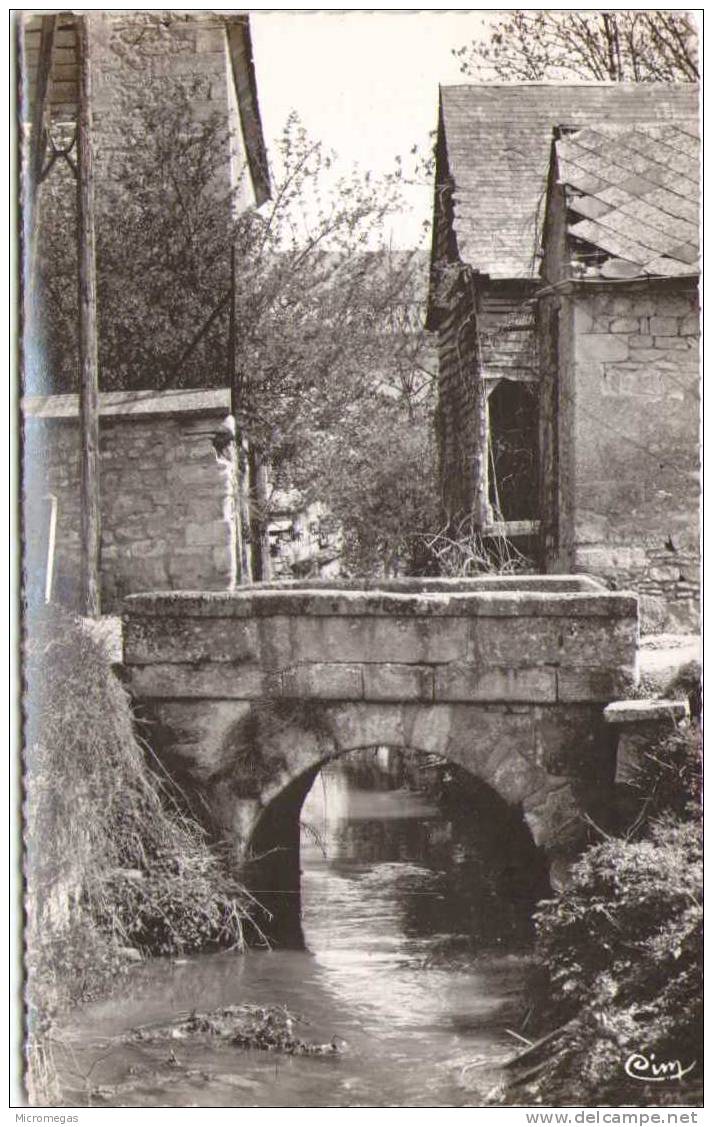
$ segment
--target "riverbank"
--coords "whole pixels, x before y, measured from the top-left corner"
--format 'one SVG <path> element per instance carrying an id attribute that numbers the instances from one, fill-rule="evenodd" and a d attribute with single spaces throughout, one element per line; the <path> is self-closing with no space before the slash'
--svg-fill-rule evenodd
<path id="1" fill-rule="evenodd" d="M 151 955 L 181 955 L 214 947 L 244 947 L 244 929 L 255 906 L 181 802 L 181 798 L 137 738 L 128 696 L 112 670 L 110 655 L 77 618 L 55 609 L 29 619 L 25 656 L 25 751 L 24 774 L 26 1041 L 28 1093 L 32 1104 L 50 1103 L 57 1094 L 52 1051 L 52 1023 L 58 1010 L 103 993 L 133 964 Z"/>
<path id="2" fill-rule="evenodd" d="M 493 1102 L 501 1106 L 702 1106 L 702 1047 L 703 1025 L 702 972 L 702 909 L 701 740 L 698 726 L 675 728 L 646 754 L 634 784 L 640 814 L 623 837 L 605 836 L 574 865 L 568 889 L 541 905 L 536 915 L 535 975 L 531 989 L 534 1044 L 511 1061 Z"/>
<path id="3" fill-rule="evenodd" d="M 482 856 L 466 825 L 456 828 L 437 802 L 399 787 L 381 790 L 345 759 L 329 765 L 306 801 L 304 814 L 320 835 L 304 834 L 302 845 L 302 920 L 306 950 L 279 948 L 196 955 L 181 960 L 151 959 L 136 967 L 112 998 L 74 1009 L 57 1033 L 66 1047 L 67 1098 L 107 1106 L 181 1105 L 292 1107 L 471 1106 L 479 1104 L 500 1077 L 500 1064 L 516 1043 L 507 1030 L 519 1027 L 530 948 L 514 924 L 512 903 L 498 906 L 491 889 L 489 856 Z M 197 1031 L 168 1043 L 153 1038 L 153 1032 L 189 1017 L 194 1009 L 203 1012 L 226 1006 L 269 1008 L 278 1004 L 302 1019 L 294 1033 L 317 1044 L 338 1044 L 338 1053 L 297 1055 L 248 1050 Z M 475 917 L 483 920 L 479 934 L 466 931 Z M 136 1029 L 150 1033 L 139 1039 L 131 1033 Z"/>

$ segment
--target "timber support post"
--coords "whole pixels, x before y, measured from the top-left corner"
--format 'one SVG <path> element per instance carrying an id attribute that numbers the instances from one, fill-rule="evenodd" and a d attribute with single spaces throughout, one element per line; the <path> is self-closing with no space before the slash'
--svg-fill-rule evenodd
<path id="1" fill-rule="evenodd" d="M 78 307 L 79 383 L 81 454 L 81 503 L 82 525 L 81 560 L 83 613 L 91 618 L 100 615 L 100 568 L 101 534 L 99 450 L 97 306 L 91 88 L 91 65 L 88 20 L 85 15 L 78 15 L 76 22 L 78 65 L 77 166 Z"/>
<path id="2" fill-rule="evenodd" d="M 243 523 L 242 437 L 238 422 L 238 414 L 240 395 L 236 358 L 237 335 L 236 314 L 236 260 L 235 245 L 233 241 L 230 251 L 230 281 L 228 343 L 228 377 L 230 392 L 230 410 L 235 424 L 234 444 L 235 471 L 233 480 L 234 530 L 235 543 L 234 548 L 236 573 L 235 582 L 237 586 L 244 585 L 246 578 L 245 555 L 245 547 L 242 527 Z"/>

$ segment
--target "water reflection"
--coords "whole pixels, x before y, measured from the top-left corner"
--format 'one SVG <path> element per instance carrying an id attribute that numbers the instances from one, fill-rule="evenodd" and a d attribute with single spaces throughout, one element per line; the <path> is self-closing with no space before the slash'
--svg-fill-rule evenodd
<path id="1" fill-rule="evenodd" d="M 411 939 L 447 935 L 450 950 L 458 937 L 469 950 L 526 944 L 531 938 L 531 914 L 535 901 L 548 893 L 546 867 L 519 815 L 489 790 L 451 765 L 384 749 L 356 754 L 326 766 L 316 780 L 302 808 L 302 909 L 305 938 L 309 947 L 317 951 L 325 939 L 318 922 L 332 918 L 322 903 L 338 876 L 352 883 L 352 896 L 377 902 L 363 908 L 369 913 L 393 898 L 404 936 Z M 312 906 L 316 894 L 320 902 L 316 916 Z"/>
<path id="2" fill-rule="evenodd" d="M 354 755 L 329 765 L 314 781 L 301 811 L 301 845 L 289 858 L 302 882 L 302 920 L 306 948 L 252 952 L 245 957 L 216 955 L 193 958 L 178 966 L 159 960 L 138 969 L 123 996 L 85 1008 L 73 1016 L 64 1033 L 71 1047 L 70 1069 L 94 1070 L 96 1083 L 114 1086 L 102 1101 L 111 1106 L 350 1107 L 424 1107 L 477 1106 L 499 1077 L 498 1065 L 514 1046 L 505 1029 L 516 1027 L 522 1016 L 522 983 L 530 932 L 529 911 L 544 879 L 542 864 L 516 814 L 444 763 L 416 760 L 382 750 Z M 281 1004 L 308 1020 L 305 1035 L 320 1042 L 336 1037 L 347 1043 L 341 1059 L 287 1058 L 208 1043 L 182 1043 L 175 1049 L 178 1065 L 166 1063 L 166 1045 L 124 1045 L 112 1039 L 131 1026 L 198 1008 L 206 1009 L 234 1003 Z M 83 1107 L 83 1098 L 72 1079 L 67 1083 L 67 1103 Z"/>

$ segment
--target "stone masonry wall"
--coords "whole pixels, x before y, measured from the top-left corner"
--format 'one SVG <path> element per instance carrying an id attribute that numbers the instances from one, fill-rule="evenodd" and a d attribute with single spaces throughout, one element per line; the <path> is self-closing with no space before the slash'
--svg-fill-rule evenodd
<path id="1" fill-rule="evenodd" d="M 138 82 L 151 85 L 164 79 L 180 82 L 190 88 L 193 113 L 198 121 L 217 113 L 226 116 L 233 147 L 230 181 L 238 190 L 240 208 L 250 206 L 255 200 L 247 168 L 247 160 L 232 72 L 224 16 L 214 13 L 158 11 L 102 12 L 92 13 L 95 142 L 100 173 L 104 162 L 125 149 L 124 98 Z"/>
<path id="2" fill-rule="evenodd" d="M 698 629 L 699 579 L 699 322 L 697 291 L 691 284 L 667 282 L 640 288 L 607 287 L 596 292 L 581 290 L 573 299 L 571 439 L 573 455 L 570 486 L 572 553 L 564 568 L 605 578 L 620 588 L 631 588 L 639 593 L 643 632 L 686 632 Z"/>
<path id="3" fill-rule="evenodd" d="M 102 543 L 101 576 L 103 612 L 115 612 L 124 596 L 137 591 L 186 589 L 222 590 L 229 586 L 231 575 L 231 525 L 225 499 L 228 486 L 225 464 L 217 462 L 210 438 L 227 412 L 227 392 L 103 394 L 100 435 Z M 52 493 L 58 500 L 57 536 L 53 595 L 56 600 L 75 607 L 79 598 L 80 486 L 79 435 L 75 396 L 57 396 L 26 401 L 25 448 L 32 481 L 26 481 L 25 494 L 33 499 Z M 33 538 L 46 544 L 46 529 L 38 527 L 32 510 L 27 512 L 26 560 L 33 567 Z"/>
<path id="4" fill-rule="evenodd" d="M 470 580 L 382 580 L 369 589 L 338 581 L 284 583 L 219 594 L 135 595 L 124 606 L 124 660 L 129 688 L 151 726 L 153 748 L 187 795 L 194 795 L 211 834 L 234 843 L 240 858 L 268 804 L 337 754 L 381 744 L 441 755 L 465 768 L 523 813 L 535 841 L 552 859 L 572 857 L 583 843 L 584 811 L 598 821 L 610 806 L 615 761 L 603 720 L 603 705 L 636 681 L 637 605 L 635 597 L 605 590 L 586 577 L 546 577 Z"/>

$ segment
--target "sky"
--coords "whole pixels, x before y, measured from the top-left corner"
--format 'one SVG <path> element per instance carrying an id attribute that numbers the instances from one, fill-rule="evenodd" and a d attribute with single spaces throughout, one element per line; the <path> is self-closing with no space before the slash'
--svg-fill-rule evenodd
<path id="1" fill-rule="evenodd" d="M 426 151 L 432 143 L 428 135 L 437 125 L 438 85 L 466 82 L 451 51 L 483 36 L 485 16 L 479 11 L 301 12 L 251 12 L 251 27 L 261 114 L 267 145 L 279 134 L 290 111 L 297 110 L 310 136 L 325 142 L 349 168 L 354 162 L 374 173 L 393 171 L 396 153 L 406 158 L 414 143 Z M 429 220 L 432 208 L 432 185 L 408 190 L 406 211 L 395 220 L 391 234 L 395 246 L 410 247 L 418 244 L 424 220 Z"/>

